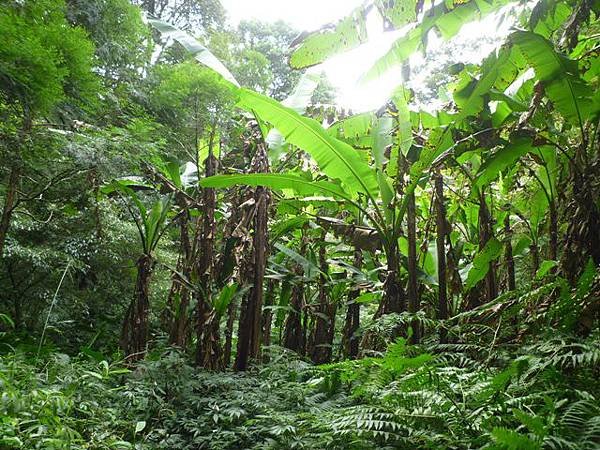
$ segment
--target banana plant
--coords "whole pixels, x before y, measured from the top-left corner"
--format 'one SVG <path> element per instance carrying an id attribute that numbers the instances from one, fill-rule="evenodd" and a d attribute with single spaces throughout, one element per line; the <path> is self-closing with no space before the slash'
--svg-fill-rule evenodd
<path id="1" fill-rule="evenodd" d="M 150 209 L 148 210 L 136 191 L 150 189 L 152 187 L 138 182 L 125 180 L 117 180 L 101 189 L 101 193 L 105 195 L 117 194 L 121 196 L 135 223 L 139 235 L 142 253 L 136 261 L 137 275 L 134 296 L 130 303 L 123 322 L 120 340 L 121 347 L 128 359 L 134 361 L 142 359 L 146 351 L 149 331 L 150 293 L 150 283 L 155 264 L 154 253 L 168 226 L 167 218 L 172 206 L 172 200 L 171 195 L 164 196 L 154 202 Z"/>

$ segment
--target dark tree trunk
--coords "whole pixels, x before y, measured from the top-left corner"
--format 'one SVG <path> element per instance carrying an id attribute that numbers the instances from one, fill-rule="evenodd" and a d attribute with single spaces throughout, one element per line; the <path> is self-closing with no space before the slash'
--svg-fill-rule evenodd
<path id="1" fill-rule="evenodd" d="M 333 341 L 335 326 L 335 315 L 336 311 L 335 304 L 329 302 L 327 296 L 327 279 L 328 267 L 326 259 L 326 248 L 325 241 L 326 233 L 324 230 L 321 236 L 321 244 L 319 252 L 320 269 L 321 273 L 319 279 L 319 302 L 315 319 L 315 325 L 312 340 L 311 359 L 316 364 L 323 364 L 331 361 Z"/>
<path id="2" fill-rule="evenodd" d="M 197 305 L 196 314 L 197 318 L 196 331 L 197 338 L 196 363 L 206 368 L 214 367 L 218 364 L 216 359 L 220 356 L 215 352 L 214 347 L 219 345 L 213 333 L 215 329 L 214 325 L 210 326 L 212 308 L 210 300 L 212 285 L 212 267 L 214 254 L 215 224 L 216 194 L 215 189 L 206 187 L 203 191 L 203 220 L 199 246 L 200 256 L 196 266 L 196 276 L 198 281 L 199 289 L 197 296 Z M 205 162 L 205 170 L 206 178 L 215 175 L 217 161 L 212 152 L 213 145 L 212 136 L 209 145 L 209 154 Z"/>
<path id="3" fill-rule="evenodd" d="M 0 257 L 2 257 L 6 239 L 10 226 L 12 216 L 17 200 L 17 191 L 20 178 L 20 167 L 16 163 L 11 169 L 8 182 L 8 186 L 1 218 L 0 221 Z"/>
<path id="4" fill-rule="evenodd" d="M 550 260 L 557 260 L 558 254 L 558 217 L 555 198 L 551 198 L 549 202 L 549 216 L 550 220 L 549 227 L 550 240 L 549 257 Z"/>
<path id="5" fill-rule="evenodd" d="M 149 255 L 142 255 L 137 262 L 137 278 L 134 298 L 130 304 L 123 323 L 121 335 L 121 346 L 127 358 L 131 361 L 136 361 L 142 359 L 146 351 L 148 336 L 148 325 L 150 304 L 149 303 L 149 292 L 150 282 L 154 264 L 153 258 Z"/>
<path id="6" fill-rule="evenodd" d="M 297 282 L 293 284 L 290 302 L 290 311 L 286 319 L 285 323 L 283 339 L 283 346 L 288 349 L 297 352 L 301 355 L 305 346 L 304 331 L 302 325 L 302 314 L 304 310 L 304 285 Z M 308 242 L 305 230 L 302 230 L 302 234 L 301 243 L 299 251 L 300 255 L 305 256 Z M 297 265 L 295 269 L 296 278 L 301 278 L 304 272 L 301 266 Z"/>
<path id="7" fill-rule="evenodd" d="M 233 329 L 236 318 L 237 308 L 237 303 L 234 298 L 228 306 L 228 316 L 225 331 L 225 341 L 223 353 L 223 367 L 229 367 L 231 362 L 232 343 L 233 335 Z"/>
<path id="8" fill-rule="evenodd" d="M 179 279 L 179 275 L 175 274 L 173 280 L 172 292 L 179 294 L 179 302 L 178 306 L 174 311 L 174 315 L 170 335 L 169 342 L 173 345 L 185 348 L 189 334 L 189 322 L 188 311 L 190 299 L 190 293 L 184 283 Z M 181 216 L 180 227 L 180 233 L 182 256 L 181 270 L 183 274 L 189 282 L 191 278 L 192 252 L 188 226 L 189 226 L 189 217 L 187 211 Z"/>
<path id="9" fill-rule="evenodd" d="M 537 243 L 533 242 L 530 246 L 529 248 L 532 259 L 532 277 L 536 277 L 535 276 L 540 266 L 540 258 L 539 251 Z"/>
<path id="10" fill-rule="evenodd" d="M 349 359 L 357 359 L 359 352 L 359 340 L 356 334 L 360 326 L 360 304 L 354 301 L 359 297 L 360 289 L 356 286 L 352 286 L 348 295 L 348 305 L 344 330 L 343 346 L 345 357 Z M 359 249 L 355 248 L 354 255 L 354 267 L 360 269 L 362 265 L 362 253 Z"/>
<path id="11" fill-rule="evenodd" d="M 406 309 L 406 294 L 399 277 L 399 258 L 397 244 L 393 243 L 391 248 L 387 254 L 388 260 L 387 262 L 388 268 L 383 288 L 384 292 L 383 297 L 373 318 L 375 321 L 384 315 L 404 312 Z M 363 353 L 370 350 L 382 350 L 386 342 L 378 341 L 375 332 L 367 332 L 363 337 L 361 344 Z M 404 331 L 399 327 L 392 331 L 392 340 Z"/>
<path id="12" fill-rule="evenodd" d="M 492 225 L 492 218 L 487 205 L 485 192 L 482 190 L 480 194 L 479 223 L 479 248 L 481 251 L 493 236 Z M 486 302 L 489 302 L 493 300 L 497 297 L 497 287 L 495 269 L 495 263 L 491 262 L 485 278 L 485 290 Z"/>
<path id="13" fill-rule="evenodd" d="M 435 177 L 436 218 L 436 222 L 437 234 L 436 241 L 438 265 L 438 319 L 442 320 L 446 320 L 448 316 L 447 281 L 446 249 L 445 245 L 447 233 L 445 203 L 444 203 L 443 180 L 442 174 L 438 172 Z M 440 343 L 446 343 L 447 335 L 445 328 L 440 327 Z"/>
<path id="14" fill-rule="evenodd" d="M 515 262 L 514 262 L 512 245 L 511 241 L 512 237 L 512 231 L 510 223 L 510 214 L 508 211 L 504 220 L 505 244 L 505 257 L 507 276 L 507 286 L 509 291 L 512 291 L 516 289 Z"/>
<path id="15" fill-rule="evenodd" d="M 271 308 L 264 308 L 262 316 L 262 346 L 267 347 L 271 345 L 271 339 L 272 319 L 273 313 Z M 275 280 L 269 279 L 267 286 L 267 290 L 265 300 L 265 306 L 269 307 L 273 306 L 275 294 L 276 284 Z M 268 362 L 270 358 L 268 353 L 264 351 L 263 356 L 263 361 Z"/>
<path id="16" fill-rule="evenodd" d="M 411 194 L 408 199 L 407 208 L 407 221 L 408 243 L 408 309 L 410 313 L 415 314 L 419 309 L 420 303 L 418 290 L 417 267 L 416 217 L 415 195 Z M 411 325 L 413 332 L 411 342 L 415 344 L 419 344 L 421 333 L 419 320 L 414 320 Z"/>
<path id="17" fill-rule="evenodd" d="M 241 312 L 238 334 L 238 345 L 235 366 L 235 370 L 242 371 L 247 370 L 250 360 L 259 358 L 261 335 L 261 319 L 263 299 L 264 278 L 266 269 L 268 237 L 268 212 L 270 200 L 270 194 L 268 189 L 260 186 L 256 188 L 254 197 L 255 201 L 254 233 L 253 238 L 253 284 L 250 290 L 246 304 L 246 308 Z M 269 173 L 268 160 L 265 145 L 259 144 L 257 148 L 257 152 L 253 166 L 253 173 Z"/>
<path id="18" fill-rule="evenodd" d="M 290 306 L 291 310 L 288 314 L 285 324 L 283 340 L 283 347 L 301 354 L 304 347 L 304 335 L 302 325 L 302 314 L 304 307 L 304 287 L 299 284 L 295 284 L 292 289 L 290 301 Z M 296 273 L 297 276 L 301 276 L 303 272 L 301 268 L 297 268 Z"/>

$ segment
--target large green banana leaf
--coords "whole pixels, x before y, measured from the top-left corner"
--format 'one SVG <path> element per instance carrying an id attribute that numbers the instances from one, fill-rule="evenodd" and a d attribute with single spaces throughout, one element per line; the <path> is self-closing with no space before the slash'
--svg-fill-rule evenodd
<path id="1" fill-rule="evenodd" d="M 529 139 L 522 139 L 501 148 L 482 164 L 479 173 L 475 182 L 475 187 L 480 188 L 485 186 L 498 177 L 501 172 L 512 166 L 524 155 L 531 151 L 542 151 L 546 149 L 542 147 L 534 147 Z"/>
<path id="2" fill-rule="evenodd" d="M 187 33 L 179 29 L 167 22 L 153 18 L 148 18 L 148 22 L 167 39 L 172 39 L 180 44 L 189 52 L 193 54 L 195 59 L 200 63 L 212 69 L 221 75 L 226 80 L 237 86 L 240 86 L 235 78 L 220 60 L 205 47 L 201 45 L 198 41 Z"/>
<path id="3" fill-rule="evenodd" d="M 339 186 L 333 183 L 325 181 L 311 181 L 294 174 L 271 174 L 259 173 L 257 174 L 245 174 L 219 175 L 206 178 L 200 181 L 201 187 L 218 188 L 232 187 L 237 185 L 262 186 L 277 190 L 289 190 L 300 196 L 308 196 L 318 194 L 322 194 L 338 198 L 351 200 L 351 196 Z"/>
<path id="4" fill-rule="evenodd" d="M 299 69 L 313 66 L 321 63 L 332 56 L 355 48 L 368 41 L 367 16 L 375 6 L 384 22 L 384 30 L 398 29 L 416 20 L 417 16 L 417 0 L 371 0 L 356 8 L 347 16 L 335 24 L 329 24 L 316 31 L 303 34 L 292 43 L 293 50 L 290 59 L 290 65 L 294 68 Z"/>
<path id="5" fill-rule="evenodd" d="M 367 37 L 366 16 L 370 8 L 365 8 L 361 5 L 349 15 L 335 25 L 327 25 L 319 30 L 301 35 L 292 45 L 293 51 L 290 57 L 289 63 L 292 68 L 299 69 L 313 66 L 322 62 L 332 56 L 336 54 L 356 47 L 367 41 Z"/>
<path id="6" fill-rule="evenodd" d="M 520 49 L 528 63 L 534 68 L 537 77 L 544 86 L 546 95 L 553 103 L 555 107 L 569 122 L 582 128 L 585 122 L 595 110 L 593 99 L 594 92 L 586 82 L 580 77 L 577 62 L 555 51 L 553 44 L 542 36 L 532 32 L 518 31 L 509 36 L 509 41 Z"/>
<path id="7" fill-rule="evenodd" d="M 368 195 L 374 200 L 378 193 L 378 183 L 374 172 L 369 166 L 351 146 L 328 135 L 317 121 L 302 116 L 292 109 L 284 106 L 275 100 L 247 89 L 241 89 L 238 106 L 250 112 L 256 113 L 264 120 L 270 123 L 282 133 L 286 141 L 304 150 L 312 156 L 322 170 L 329 178 L 341 180 L 348 191 L 353 193 L 362 192 Z"/>
<path id="8" fill-rule="evenodd" d="M 422 21 L 418 25 L 403 36 L 396 40 L 387 53 L 375 62 L 373 66 L 363 75 L 362 80 L 367 81 L 377 79 L 389 70 L 400 65 L 414 53 L 423 47 L 428 33 L 434 28 L 447 40 L 455 36 L 465 24 L 482 18 L 510 2 L 510 0 L 469 0 L 465 1 L 457 0 L 439 3 L 424 13 Z"/>
<path id="9" fill-rule="evenodd" d="M 305 73 L 300 79 L 290 96 L 281 103 L 285 106 L 289 107 L 300 114 L 304 113 L 321 79 L 321 75 L 313 73 Z M 277 160 L 285 150 L 285 140 L 279 131 L 275 128 L 270 130 L 265 139 L 269 149 L 269 157 L 273 160 Z"/>

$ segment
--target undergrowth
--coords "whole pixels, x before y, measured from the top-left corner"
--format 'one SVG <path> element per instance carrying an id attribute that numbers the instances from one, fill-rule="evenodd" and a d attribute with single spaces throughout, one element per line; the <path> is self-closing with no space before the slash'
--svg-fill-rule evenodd
<path id="1" fill-rule="evenodd" d="M 3 449 L 322 449 L 422 448 L 427 449 L 596 449 L 600 444 L 600 385 L 599 381 L 600 337 L 596 334 L 582 340 L 557 334 L 527 345 L 496 345 L 491 351 L 460 344 L 409 346 L 400 338 L 382 356 L 315 367 L 274 348 L 271 361 L 251 374 L 213 373 L 190 367 L 187 356 L 168 349 L 132 369 L 82 355 L 76 358 L 54 352 L 39 360 L 18 348 L 0 358 L 0 442 Z"/>

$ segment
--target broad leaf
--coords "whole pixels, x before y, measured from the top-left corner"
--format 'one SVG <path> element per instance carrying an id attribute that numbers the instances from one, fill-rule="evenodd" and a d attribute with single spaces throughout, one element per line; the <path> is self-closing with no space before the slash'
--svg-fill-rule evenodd
<path id="1" fill-rule="evenodd" d="M 378 183 L 374 172 L 369 166 L 352 147 L 328 135 L 317 121 L 302 116 L 292 109 L 284 106 L 270 98 L 243 88 L 240 92 L 240 99 L 239 106 L 248 111 L 254 112 L 278 129 L 283 134 L 286 141 L 304 150 L 311 155 L 325 175 L 333 179 L 340 179 L 344 185 L 352 192 L 363 192 L 375 198 L 378 192 Z"/>
<path id="2" fill-rule="evenodd" d="M 206 178 L 200 181 L 201 187 L 220 188 L 230 187 L 238 185 L 261 186 L 267 187 L 278 190 L 289 190 L 301 196 L 307 196 L 317 194 L 323 194 L 339 198 L 350 199 L 349 194 L 345 192 L 341 187 L 333 183 L 324 181 L 311 181 L 294 174 L 247 174 L 225 175 L 219 175 Z"/>
<path id="3" fill-rule="evenodd" d="M 578 63 L 555 51 L 553 44 L 542 36 L 531 32 L 518 31 L 509 36 L 509 41 L 519 48 L 530 65 L 534 68 L 537 78 L 543 83 L 546 94 L 553 103 L 558 111 L 571 123 L 581 127 L 589 116 L 595 109 L 592 101 L 593 89 L 579 76 Z"/>
<path id="4" fill-rule="evenodd" d="M 235 78 L 218 58 L 202 45 L 194 38 L 187 33 L 164 21 L 157 19 L 149 18 L 148 21 L 165 39 L 172 39 L 180 44 L 188 51 L 193 54 L 195 59 L 200 63 L 212 69 L 221 75 L 226 80 L 239 87 L 239 84 Z"/>
<path id="5" fill-rule="evenodd" d="M 329 24 L 316 31 L 303 34 L 292 43 L 292 52 L 289 63 L 292 68 L 299 69 L 313 66 L 322 62 L 335 54 L 355 48 L 367 40 L 366 16 L 369 10 L 360 6 L 349 15 L 336 24 Z"/>
<path id="6" fill-rule="evenodd" d="M 487 185 L 498 177 L 500 173 L 510 167 L 525 154 L 534 149 L 531 144 L 530 140 L 526 139 L 521 139 L 516 142 L 502 147 L 494 153 L 491 157 L 487 159 L 481 167 L 475 183 L 476 188 L 480 188 Z"/>
<path id="7" fill-rule="evenodd" d="M 492 238 L 487 243 L 483 249 L 475 256 L 472 267 L 469 271 L 465 286 L 467 290 L 471 289 L 480 281 L 485 277 L 489 269 L 490 263 L 499 257 L 502 252 L 502 244 L 496 239 Z"/>

